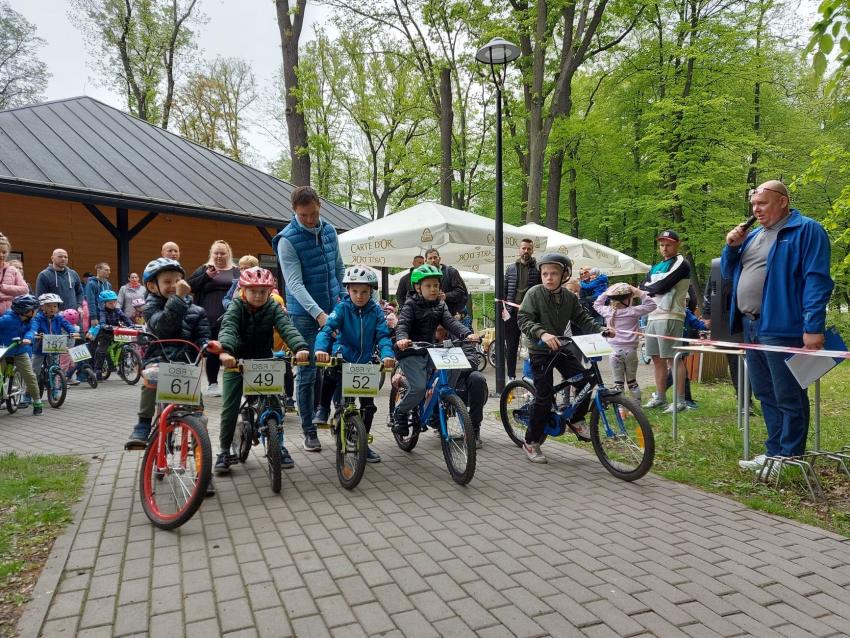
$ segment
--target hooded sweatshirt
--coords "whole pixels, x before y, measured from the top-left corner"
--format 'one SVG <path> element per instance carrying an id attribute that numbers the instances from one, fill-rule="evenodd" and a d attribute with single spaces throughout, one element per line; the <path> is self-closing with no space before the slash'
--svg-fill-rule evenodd
<path id="1" fill-rule="evenodd" d="M 61 296 L 63 303 L 63 309 L 75 309 L 80 307 L 84 299 L 84 291 L 79 275 L 73 269 L 69 268 L 59 271 L 51 264 L 39 274 L 36 283 L 36 296 L 48 293 L 53 293 Z"/>

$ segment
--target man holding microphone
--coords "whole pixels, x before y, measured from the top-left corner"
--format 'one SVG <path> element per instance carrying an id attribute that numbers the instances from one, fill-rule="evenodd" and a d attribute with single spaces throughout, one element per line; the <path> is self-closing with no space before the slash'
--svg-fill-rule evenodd
<path id="1" fill-rule="evenodd" d="M 730 327 L 732 334 L 742 332 L 744 342 L 787 347 L 801 347 L 814 350 L 823 349 L 826 309 L 834 284 L 830 276 L 830 242 L 827 233 L 819 223 L 790 207 L 790 198 L 786 185 L 772 179 L 750 192 L 750 199 L 753 215 L 762 227 L 748 233 L 748 223 L 737 226 L 728 233 L 721 260 L 722 277 L 732 281 Z M 784 353 L 747 349 L 746 356 L 750 384 L 761 405 L 767 429 L 766 456 L 796 456 L 804 454 L 809 424 L 809 404 L 806 390 L 802 389 L 786 365 Z M 738 462 L 743 469 L 757 470 L 765 464 L 765 453 L 751 460 Z"/>

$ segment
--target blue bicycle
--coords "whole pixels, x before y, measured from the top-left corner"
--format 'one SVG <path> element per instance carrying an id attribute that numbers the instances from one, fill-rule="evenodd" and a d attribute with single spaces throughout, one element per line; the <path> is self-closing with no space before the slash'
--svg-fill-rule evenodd
<path id="1" fill-rule="evenodd" d="M 388 423 L 399 448 L 409 453 L 415 448 L 421 432 L 428 430 L 429 425 L 439 432 L 443 454 L 450 474 L 455 482 L 461 485 L 469 483 L 474 476 L 476 464 L 476 451 L 473 427 L 466 407 L 449 382 L 450 368 L 437 369 L 430 361 L 423 359 L 422 365 L 427 365 L 430 372 L 426 386 L 426 394 L 411 416 L 409 434 L 405 438 L 395 431 L 392 416 L 396 405 L 407 391 L 406 381 L 400 374 L 392 385 L 390 396 L 390 415 Z M 442 344 L 433 344 L 426 342 L 414 342 L 410 347 L 414 349 L 436 349 L 438 358 L 449 361 L 449 365 L 460 363 L 459 356 L 468 364 L 464 354 L 449 353 L 450 347 L 460 345 L 463 341 L 447 341 Z"/>
<path id="2" fill-rule="evenodd" d="M 593 392 L 589 425 L 590 435 L 594 450 L 602 465 L 615 477 L 628 481 L 634 481 L 644 476 L 651 469 L 654 459 L 654 437 L 652 428 L 639 403 L 625 396 L 618 390 L 605 388 L 598 365 L 598 357 L 590 360 L 590 375 L 580 374 L 564 380 L 553 388 L 554 397 L 550 420 L 544 428 L 544 436 L 561 436 L 565 434 L 578 405 Z M 530 364 L 526 362 L 523 379 L 517 379 L 507 384 L 500 398 L 500 412 L 503 425 L 510 439 L 519 447 L 523 445 L 529 424 L 536 395 L 530 376 Z M 572 339 L 562 336 L 559 356 L 567 356 L 564 350 L 572 345 Z M 575 396 L 570 401 L 570 389 L 575 387 Z M 574 387 L 584 380 L 583 386 Z"/>

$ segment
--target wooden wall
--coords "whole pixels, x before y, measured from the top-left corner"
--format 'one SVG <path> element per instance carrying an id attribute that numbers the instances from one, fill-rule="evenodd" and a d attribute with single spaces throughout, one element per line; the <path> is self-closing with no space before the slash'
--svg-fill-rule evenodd
<path id="1" fill-rule="evenodd" d="M 112 270 L 111 281 L 116 290 L 125 282 L 118 282 L 117 241 L 82 204 L 72 202 L 4 193 L 0 193 L 0 231 L 10 239 L 13 252 L 22 252 L 26 279 L 33 286 L 38 273 L 48 265 L 53 249 L 60 247 L 68 251 L 71 265 L 81 276 L 84 271 L 94 271 L 94 265 L 102 260 L 109 263 Z M 182 264 L 189 273 L 207 260 L 210 246 L 214 240 L 224 239 L 232 246 L 235 261 L 244 254 L 272 254 L 272 248 L 255 226 L 215 221 L 161 213 L 140 232 L 130 244 L 130 272 L 141 272 L 148 261 L 159 256 L 162 243 L 174 240 L 180 247 Z M 133 226 L 147 214 L 141 211 L 129 210 L 129 228 Z M 114 224 L 116 215 L 114 208 L 99 206 L 99 210 Z M 269 235 L 274 236 L 276 229 L 268 228 Z"/>

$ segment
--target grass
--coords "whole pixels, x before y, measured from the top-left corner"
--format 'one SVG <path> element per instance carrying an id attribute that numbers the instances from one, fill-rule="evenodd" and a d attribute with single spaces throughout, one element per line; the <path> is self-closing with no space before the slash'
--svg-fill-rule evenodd
<path id="1" fill-rule="evenodd" d="M 58 534 L 71 520 L 70 506 L 79 498 L 86 475 L 86 462 L 75 457 L 53 456 L 21 456 L 11 453 L 0 456 L 0 635 L 12 635 L 22 607 L 29 599 L 36 580 Z"/>
<path id="2" fill-rule="evenodd" d="M 730 382 L 692 385 L 693 394 L 699 408 L 678 414 L 678 441 L 674 442 L 671 435 L 672 417 L 657 409 L 646 411 L 654 430 L 656 443 L 656 455 L 652 472 L 669 479 L 733 498 L 752 508 L 798 521 L 850 537 L 850 479 L 833 471 L 834 463 L 817 467 L 827 499 L 826 503 L 813 503 L 799 472 L 792 468 L 784 470 L 778 491 L 773 485 L 753 484 L 753 474 L 739 470 L 737 463 L 742 455 L 742 433 L 737 430 L 736 408 L 737 400 Z M 846 363 L 834 369 L 821 380 L 821 450 L 835 451 L 850 443 L 850 432 L 847 428 L 847 418 L 850 413 L 850 397 L 847 392 L 850 382 L 850 364 Z M 757 414 L 750 419 L 751 456 L 762 453 L 767 431 L 757 406 Z M 814 408 L 812 418 L 807 449 L 814 449 Z M 561 437 L 564 442 L 593 450 L 590 444 L 577 443 L 574 437 Z M 814 390 L 812 385 L 809 397 L 813 400 Z M 644 388 L 644 396 L 649 395 L 649 389 Z"/>

